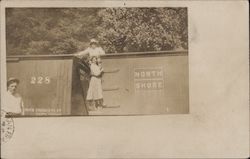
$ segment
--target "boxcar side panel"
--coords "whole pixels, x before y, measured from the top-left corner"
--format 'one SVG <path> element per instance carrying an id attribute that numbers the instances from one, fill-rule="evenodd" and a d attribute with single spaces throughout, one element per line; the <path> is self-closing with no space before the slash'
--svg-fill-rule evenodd
<path id="1" fill-rule="evenodd" d="M 103 59 L 104 68 L 108 73 L 104 73 L 103 79 L 104 99 L 106 104 L 112 106 L 119 106 L 119 108 L 109 109 L 103 110 L 102 114 L 156 114 L 179 113 L 188 113 L 189 109 L 188 77 L 188 56 L 169 56 L 164 56 L 138 57 L 116 58 L 109 58 Z"/>
<path id="2" fill-rule="evenodd" d="M 188 53 L 174 53 L 170 54 L 163 52 L 161 53 L 140 53 L 112 55 L 106 55 L 102 57 L 103 65 L 105 72 L 102 78 L 104 101 L 107 107 L 101 111 L 88 113 L 85 101 L 88 81 L 80 78 L 78 69 L 79 61 L 71 55 L 55 56 L 35 56 L 16 58 L 19 60 L 9 60 L 7 64 L 7 77 L 15 77 L 21 80 L 19 91 L 24 100 L 26 115 L 126 115 L 159 114 L 188 113 L 189 109 Z"/>
<path id="3" fill-rule="evenodd" d="M 32 60 L 26 59 L 24 60 L 20 59 L 19 61 L 9 62 L 7 64 L 7 77 L 15 77 L 21 80 L 20 84 L 19 91 L 24 100 L 25 110 L 25 115 L 55 115 L 70 114 L 70 104 L 71 88 L 72 59 L 57 60 L 59 59 L 38 59 Z"/>

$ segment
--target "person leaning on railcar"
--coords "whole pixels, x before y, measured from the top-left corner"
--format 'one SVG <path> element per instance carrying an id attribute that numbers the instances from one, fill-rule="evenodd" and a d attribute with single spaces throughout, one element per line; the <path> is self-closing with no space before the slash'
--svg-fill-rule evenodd
<path id="1" fill-rule="evenodd" d="M 21 97 L 17 92 L 17 88 L 19 84 L 20 81 L 18 79 L 14 78 L 9 78 L 7 82 L 7 91 L 6 98 L 7 104 L 4 108 L 4 112 L 5 110 L 7 113 L 7 115 L 13 115 L 15 116 L 24 115 L 24 106 L 23 101 Z"/>
<path id="2" fill-rule="evenodd" d="M 97 59 L 98 65 L 101 65 L 101 60 L 100 56 L 103 55 L 105 55 L 105 51 L 100 47 L 99 42 L 95 39 L 91 39 L 90 42 L 90 46 L 86 49 L 85 50 L 78 53 L 76 53 L 76 55 L 78 58 L 82 58 L 88 56 L 91 58 L 94 56 L 98 58 Z"/>

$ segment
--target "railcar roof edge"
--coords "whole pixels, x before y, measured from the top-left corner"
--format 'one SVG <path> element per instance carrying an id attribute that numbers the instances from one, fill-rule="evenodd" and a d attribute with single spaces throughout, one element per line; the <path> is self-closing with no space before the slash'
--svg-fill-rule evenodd
<path id="1" fill-rule="evenodd" d="M 179 50 L 177 51 L 160 51 L 142 52 L 137 52 L 119 53 L 108 53 L 104 55 L 102 55 L 103 58 L 108 57 L 122 57 L 139 56 L 162 55 L 187 55 L 188 53 L 188 51 L 186 50 Z M 74 57 L 74 54 L 61 54 L 59 55 L 15 55 L 7 56 L 6 59 L 21 58 L 43 58 L 57 57 L 66 58 L 70 58 Z"/>

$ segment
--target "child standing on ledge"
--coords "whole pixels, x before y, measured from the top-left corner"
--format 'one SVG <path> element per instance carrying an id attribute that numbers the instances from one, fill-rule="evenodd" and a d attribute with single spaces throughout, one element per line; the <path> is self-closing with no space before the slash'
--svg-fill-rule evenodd
<path id="1" fill-rule="evenodd" d="M 103 107 L 103 97 L 102 86 L 102 82 L 101 77 L 103 72 L 103 68 L 101 68 L 98 64 L 97 57 L 93 56 L 94 57 L 91 57 L 90 61 L 91 77 L 89 85 L 89 90 L 88 88 L 87 96 L 86 101 L 87 99 L 88 106 L 90 110 L 95 110 Z"/>

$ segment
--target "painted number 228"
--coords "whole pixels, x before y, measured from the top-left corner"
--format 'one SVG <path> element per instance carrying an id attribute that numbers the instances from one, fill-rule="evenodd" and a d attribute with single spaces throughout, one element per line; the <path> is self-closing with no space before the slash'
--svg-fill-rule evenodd
<path id="1" fill-rule="evenodd" d="M 46 76 L 46 77 L 39 76 L 37 77 L 31 77 L 31 82 L 30 80 L 31 84 L 50 84 L 51 80 L 50 81 L 50 77 Z"/>

